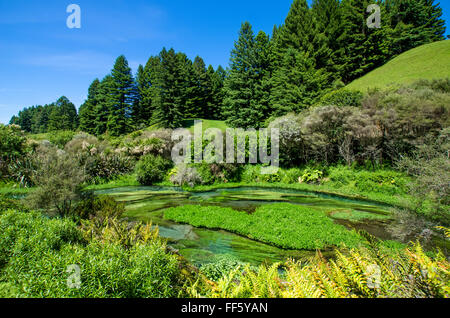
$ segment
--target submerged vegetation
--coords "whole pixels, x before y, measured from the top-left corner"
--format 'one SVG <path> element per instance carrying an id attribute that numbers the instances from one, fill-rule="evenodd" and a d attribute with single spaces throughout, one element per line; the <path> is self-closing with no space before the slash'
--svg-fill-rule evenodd
<path id="1" fill-rule="evenodd" d="M 165 210 L 164 214 L 166 218 L 177 222 L 188 223 L 197 227 L 205 227 L 215 229 L 223 229 L 246 236 L 253 239 L 289 249 L 323 249 L 328 247 L 345 245 L 351 247 L 358 246 L 359 238 L 355 232 L 349 231 L 342 226 L 336 224 L 322 211 L 310 208 L 283 203 L 260 206 L 251 214 L 229 208 L 192 206 L 186 205 Z"/>

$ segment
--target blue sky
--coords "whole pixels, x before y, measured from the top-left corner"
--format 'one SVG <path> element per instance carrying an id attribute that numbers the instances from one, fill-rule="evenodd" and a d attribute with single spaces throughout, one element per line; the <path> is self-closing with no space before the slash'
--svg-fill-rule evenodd
<path id="1" fill-rule="evenodd" d="M 230 52 L 242 21 L 251 21 L 255 31 L 262 30 L 270 34 L 274 25 L 283 23 L 293 0 L 228 0 L 224 1 L 206 0 L 73 0 L 66 1 L 58 0 L 0 0 L 0 122 L 5 123 L 22 108 L 34 105 L 51 103 L 64 94 L 79 108 L 86 97 L 89 84 L 97 77 L 101 79 L 109 72 L 116 57 L 122 54 L 126 56 L 134 72 L 139 64 L 144 64 L 150 56 L 158 54 L 163 47 L 173 47 L 178 51 L 183 51 L 192 59 L 197 55 L 202 56 L 207 64 L 227 66 Z M 81 29 L 69 29 L 66 25 L 67 16 L 66 9 L 71 2 L 81 6 Z M 441 6 L 444 10 L 444 20 L 450 21 L 450 0 L 441 0 Z"/>

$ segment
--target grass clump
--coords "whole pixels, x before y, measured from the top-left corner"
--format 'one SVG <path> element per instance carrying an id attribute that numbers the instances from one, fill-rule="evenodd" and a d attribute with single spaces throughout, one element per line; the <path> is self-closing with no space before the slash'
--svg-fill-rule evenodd
<path id="1" fill-rule="evenodd" d="M 166 209 L 165 218 L 178 222 L 187 223 L 194 226 L 227 230 L 250 238 L 259 241 L 288 249 L 304 249 L 311 250 L 344 245 L 352 247 L 357 246 L 360 241 L 359 235 L 354 231 L 349 231 L 344 227 L 335 223 L 323 212 L 312 208 L 283 203 L 278 203 L 259 207 L 252 214 L 227 208 L 217 207 L 206 207 L 189 205 Z"/>

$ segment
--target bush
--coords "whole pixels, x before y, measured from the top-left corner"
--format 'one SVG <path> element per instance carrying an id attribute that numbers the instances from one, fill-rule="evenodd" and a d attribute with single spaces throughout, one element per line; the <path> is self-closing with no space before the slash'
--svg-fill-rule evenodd
<path id="1" fill-rule="evenodd" d="M 112 154 L 106 154 L 102 153 L 100 154 L 94 153 L 87 156 L 84 161 L 84 165 L 87 176 L 89 182 L 94 183 L 98 183 L 99 181 L 110 180 L 122 175 L 129 173 L 133 171 L 135 165 L 135 161 L 130 157 L 120 154 L 110 153 Z"/>
<path id="2" fill-rule="evenodd" d="M 239 267 L 244 267 L 245 264 L 241 262 L 237 259 L 228 254 L 217 256 L 215 261 L 211 263 L 201 265 L 199 269 L 201 273 L 205 275 L 208 279 L 213 281 L 217 281 L 227 274 L 231 271 Z"/>
<path id="3" fill-rule="evenodd" d="M 185 186 L 194 187 L 195 185 L 199 185 L 203 183 L 202 178 L 195 167 L 190 167 L 185 164 L 178 164 L 170 173 L 170 181 L 174 184 L 180 186 Z"/>
<path id="4" fill-rule="evenodd" d="M 141 185 L 151 185 L 155 183 L 163 181 L 167 173 L 167 170 L 173 165 L 170 161 L 159 156 L 147 155 L 142 157 L 136 166 L 136 170 L 137 180 Z"/>
<path id="5" fill-rule="evenodd" d="M 68 142 L 72 140 L 75 135 L 75 131 L 54 131 L 49 133 L 49 137 L 48 138 L 51 143 L 57 146 L 61 149 L 63 149 Z"/>
<path id="6" fill-rule="evenodd" d="M 61 150 L 56 151 L 50 148 L 44 156 L 42 163 L 33 180 L 37 187 L 26 199 L 26 203 L 32 208 L 55 210 L 61 216 L 70 215 L 75 204 L 81 197 L 81 190 L 83 182 L 87 179 L 84 171 L 75 160 Z"/>
<path id="7" fill-rule="evenodd" d="M 0 124 L 0 178 L 9 177 L 9 164 L 14 160 L 20 159 L 25 153 L 27 149 L 26 144 L 26 139 L 23 134 L 19 126 L 15 125 L 11 125 L 7 126 Z"/>
<path id="8" fill-rule="evenodd" d="M 317 169 L 307 168 L 303 171 L 303 173 L 301 177 L 300 176 L 299 182 L 302 182 L 316 184 L 320 183 L 321 180 L 323 176 L 323 171 Z"/>
<path id="9" fill-rule="evenodd" d="M 363 94 L 358 91 L 353 91 L 345 89 L 341 89 L 336 91 L 331 92 L 325 95 L 321 98 L 320 103 L 323 105 L 346 106 L 354 106 L 356 107 L 361 106 L 361 102 L 363 98 Z"/>
<path id="10" fill-rule="evenodd" d="M 82 219 L 87 219 L 96 217 L 99 218 L 117 218 L 121 216 L 125 211 L 125 204 L 117 202 L 113 197 L 109 196 L 97 196 L 89 195 L 89 197 L 80 202 L 75 209 L 74 214 L 78 217 Z"/>
<path id="11" fill-rule="evenodd" d="M 291 261 L 283 264 L 277 263 L 270 266 L 262 265 L 257 269 L 251 269 L 248 265 L 242 269 L 234 269 L 220 279 L 210 290 L 209 297 L 222 298 L 369 298 L 445 298 L 449 296 L 448 274 L 450 264 L 444 255 L 440 253 L 434 257 L 428 257 L 420 245 L 416 244 L 395 253 L 387 252 L 378 242 L 377 246 L 357 249 L 336 251 L 336 256 L 331 260 L 327 260 L 319 253 L 307 263 Z M 282 275 L 279 269 L 283 269 Z"/>

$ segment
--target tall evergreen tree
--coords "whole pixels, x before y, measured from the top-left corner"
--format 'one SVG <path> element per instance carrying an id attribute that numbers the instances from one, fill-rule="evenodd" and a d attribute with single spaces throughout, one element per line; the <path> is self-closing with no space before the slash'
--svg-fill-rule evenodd
<path id="1" fill-rule="evenodd" d="M 114 89 L 114 83 L 113 79 L 111 75 L 108 75 L 100 82 L 98 90 L 98 102 L 94 110 L 95 116 L 95 135 L 101 135 L 107 132 L 107 125 L 108 119 L 110 115 L 112 107 L 111 101 L 112 93 Z"/>
<path id="2" fill-rule="evenodd" d="M 113 87 L 111 95 L 111 111 L 108 118 L 107 125 L 107 129 L 110 134 L 114 136 L 118 136 L 129 131 L 131 127 L 131 120 L 132 109 L 137 97 L 137 91 L 135 82 L 133 78 L 131 69 L 128 65 L 126 58 L 122 55 L 117 58 L 111 73 L 113 83 Z"/>
<path id="3" fill-rule="evenodd" d="M 154 110 L 152 102 L 153 97 L 153 92 L 152 87 L 155 83 L 157 74 L 160 64 L 160 56 L 151 56 L 144 67 L 139 67 L 136 79 L 137 89 L 139 98 L 133 107 L 133 121 L 145 126 L 146 125 L 150 125 Z"/>
<path id="4" fill-rule="evenodd" d="M 224 95 L 224 82 L 226 74 L 224 69 L 220 65 L 215 71 L 212 65 L 209 65 L 207 71 L 208 85 L 211 87 L 209 95 L 207 97 L 207 109 L 205 117 L 207 119 L 222 119 L 222 110 Z"/>
<path id="5" fill-rule="evenodd" d="M 98 103 L 99 94 L 100 86 L 100 81 L 96 78 L 91 84 L 88 90 L 88 95 L 87 99 L 84 104 L 81 105 L 79 111 L 79 118 L 80 124 L 79 126 L 80 130 L 84 131 L 91 134 L 96 134 L 96 116 L 97 118 L 96 110 Z"/>
<path id="6" fill-rule="evenodd" d="M 67 97 L 61 96 L 56 102 L 49 116 L 48 125 L 48 130 L 52 131 L 55 130 L 75 130 L 78 126 L 78 120 L 77 111 L 75 105 L 69 101 Z"/>
<path id="7" fill-rule="evenodd" d="M 341 16 L 342 32 L 337 40 L 339 48 L 337 55 L 338 55 L 337 59 L 341 69 L 341 77 L 344 83 L 348 83 L 364 74 L 365 46 L 367 31 L 366 18 L 367 0 L 342 0 L 341 7 Z"/>
<path id="8" fill-rule="evenodd" d="M 192 78 L 190 94 L 191 95 L 188 101 L 187 109 L 186 110 L 188 114 L 186 115 L 193 117 L 208 118 L 207 102 L 207 98 L 211 93 L 211 84 L 208 80 L 207 70 L 204 61 L 201 57 L 197 56 L 194 60 L 192 67 Z"/>
<path id="9" fill-rule="evenodd" d="M 239 36 L 231 53 L 230 66 L 229 73 L 225 81 L 224 87 L 225 91 L 224 108 L 224 114 L 228 124 L 234 127 L 249 128 L 247 127 L 257 128 L 261 125 L 264 114 L 261 104 L 261 94 L 257 93 L 261 91 L 261 86 L 260 78 L 265 71 L 261 67 L 259 53 L 256 41 L 250 23 L 246 22 L 242 24 L 239 34 Z"/>
<path id="10" fill-rule="evenodd" d="M 189 93 L 188 88 L 190 87 L 189 74 L 189 61 L 184 53 L 175 53 L 174 49 L 167 50 L 163 49 L 160 54 L 161 62 L 157 70 L 155 78 L 155 85 L 152 86 L 152 104 L 154 111 L 152 121 L 166 128 L 177 128 L 182 126 L 182 122 L 184 118 L 184 112 L 186 108 L 186 104 Z"/>
<path id="11" fill-rule="evenodd" d="M 302 109 L 306 108 L 311 105 L 321 93 L 323 86 L 326 81 L 327 75 L 323 70 L 316 70 L 313 59 L 307 56 L 307 54 L 293 48 L 289 48 L 283 56 L 280 67 L 275 70 L 271 79 L 272 85 L 271 97 L 270 98 L 274 116 L 280 116 L 290 112 L 298 112 Z"/>

